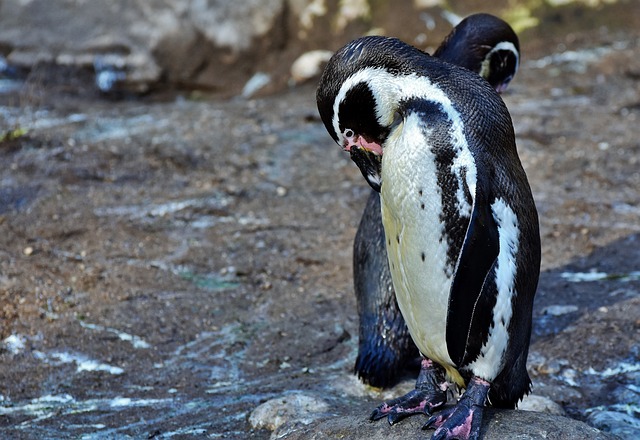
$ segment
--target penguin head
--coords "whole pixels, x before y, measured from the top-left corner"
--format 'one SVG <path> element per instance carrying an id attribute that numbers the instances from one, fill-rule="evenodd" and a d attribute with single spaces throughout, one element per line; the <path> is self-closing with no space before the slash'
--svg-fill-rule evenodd
<path id="1" fill-rule="evenodd" d="M 348 152 L 374 190 L 380 191 L 383 146 L 395 127 L 402 122 L 402 111 L 398 97 L 397 82 L 388 80 L 415 74 L 428 76 L 440 84 L 449 82 L 448 91 L 452 92 L 462 86 L 468 87 L 473 78 L 467 78 L 451 86 L 451 76 L 459 78 L 462 73 L 446 69 L 445 64 L 461 66 L 480 75 L 498 92 L 504 91 L 515 74 L 519 63 L 519 43 L 516 34 L 506 22 L 490 14 L 475 14 L 466 18 L 451 32 L 432 57 L 421 51 L 394 38 L 370 36 L 357 39 L 349 43 L 333 55 L 323 73 L 316 95 L 319 112 L 324 125 L 334 140 Z"/>
<path id="2" fill-rule="evenodd" d="M 384 144 L 391 131 L 401 120 L 392 88 L 380 87 L 380 77 L 384 75 L 402 75 L 411 73 L 412 69 L 408 59 L 425 56 L 426 54 L 393 38 L 371 36 L 357 39 L 349 43 L 333 55 L 323 73 L 316 95 L 319 112 L 324 125 L 332 137 L 344 150 L 349 152 L 353 161 L 357 164 L 363 175 L 374 190 L 379 191 L 381 183 L 381 164 Z"/>
<path id="3" fill-rule="evenodd" d="M 497 123 L 506 131 L 510 119 L 503 102 L 488 82 L 469 70 L 429 55 L 412 46 L 394 38 L 369 36 L 354 40 L 335 53 L 329 61 L 321 78 L 316 95 L 319 112 L 324 125 L 334 140 L 349 153 L 367 181 L 374 190 L 381 191 L 384 150 L 406 140 L 402 135 L 409 128 L 415 135 L 412 142 L 423 142 L 448 148 L 463 143 L 465 120 L 475 118 L 473 125 L 477 128 L 475 138 L 483 140 L 492 136 L 491 128 Z"/>
<path id="4" fill-rule="evenodd" d="M 506 89 L 518 69 L 520 53 L 518 37 L 510 26 L 504 21 L 492 15 L 482 13 L 468 16 L 457 25 L 438 48 L 433 55 L 445 61 L 464 67 L 477 73 L 484 78 L 500 93 Z"/>

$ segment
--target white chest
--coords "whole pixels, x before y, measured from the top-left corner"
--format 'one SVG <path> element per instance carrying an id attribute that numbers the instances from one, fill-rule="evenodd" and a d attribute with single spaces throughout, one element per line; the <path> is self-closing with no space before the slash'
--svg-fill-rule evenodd
<path id="1" fill-rule="evenodd" d="M 447 257 L 447 247 L 441 215 L 443 210 L 441 190 L 438 184 L 435 157 L 424 145 L 414 145 L 415 139 L 423 139 L 422 135 L 411 130 L 419 131 L 418 124 L 405 124 L 402 133 L 388 143 L 383 156 L 381 197 L 382 216 L 387 242 L 388 257 L 394 286 L 399 306 L 415 343 L 423 354 L 443 364 L 452 364 L 446 346 L 446 323 L 450 289 L 452 280 L 445 269 Z"/>

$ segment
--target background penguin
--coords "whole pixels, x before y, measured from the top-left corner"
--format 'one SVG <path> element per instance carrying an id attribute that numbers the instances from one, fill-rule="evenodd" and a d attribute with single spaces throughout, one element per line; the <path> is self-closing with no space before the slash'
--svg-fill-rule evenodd
<path id="1" fill-rule="evenodd" d="M 354 242 L 353 263 L 354 283 L 359 319 L 359 346 L 354 371 L 366 383 L 378 387 L 387 387 L 397 382 L 406 368 L 413 367 L 417 370 L 419 353 L 410 336 L 404 320 L 398 308 L 389 270 L 381 218 L 379 194 L 375 191 L 371 191 L 364 210 Z M 516 34 L 506 22 L 490 14 L 474 14 L 461 21 L 444 40 L 434 55 L 445 61 L 459 65 L 480 74 L 499 92 L 504 91 L 515 74 L 519 64 L 519 42 Z"/>
<path id="2" fill-rule="evenodd" d="M 364 37 L 347 44 L 332 57 L 324 72 L 316 96 L 322 121 L 334 140 L 349 152 L 370 186 L 381 193 L 381 209 L 391 273 L 398 304 L 413 340 L 424 357 L 414 391 L 379 406 L 371 415 L 372 421 L 386 416 L 391 424 L 411 414 L 439 411 L 424 425 L 436 428 L 433 439 L 478 439 L 483 405 L 511 408 L 531 389 L 526 365 L 531 329 L 531 313 L 540 267 L 540 243 L 537 214 L 531 192 L 516 150 L 512 123 L 507 109 L 495 90 L 476 73 L 427 55 L 395 38 Z M 466 390 L 456 405 L 443 409 L 449 380 Z"/>

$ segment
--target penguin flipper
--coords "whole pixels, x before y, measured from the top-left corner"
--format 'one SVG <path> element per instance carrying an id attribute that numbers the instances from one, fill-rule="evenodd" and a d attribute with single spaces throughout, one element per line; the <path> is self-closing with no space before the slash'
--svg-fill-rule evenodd
<path id="1" fill-rule="evenodd" d="M 452 360 L 458 367 L 463 366 L 474 360 L 480 353 L 481 347 L 487 339 L 492 318 L 492 310 L 496 302 L 497 292 L 494 275 L 499 251 L 499 240 L 498 227 L 493 217 L 491 206 L 492 199 L 488 184 L 478 177 L 475 199 L 470 220 L 459 257 L 450 293 L 446 333 L 447 347 Z"/>

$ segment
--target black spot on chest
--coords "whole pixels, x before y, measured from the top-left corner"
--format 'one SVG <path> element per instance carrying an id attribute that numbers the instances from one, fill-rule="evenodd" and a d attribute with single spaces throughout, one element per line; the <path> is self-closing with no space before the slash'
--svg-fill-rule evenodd
<path id="1" fill-rule="evenodd" d="M 447 275 L 452 275 L 463 244 L 469 220 L 468 216 L 462 214 L 459 210 L 458 194 L 461 190 L 465 200 L 470 206 L 472 202 L 472 196 L 466 184 L 466 169 L 458 169 L 459 176 L 454 169 L 454 162 L 459 152 L 454 145 L 452 121 L 439 103 L 416 100 L 411 103 L 411 107 L 420 117 L 424 122 L 422 130 L 429 149 L 435 160 L 437 185 L 440 189 L 442 210 L 438 214 L 439 219 L 443 226 L 443 235 L 440 240 L 447 242 L 447 258 L 446 265 Z M 429 209 L 422 200 L 418 200 L 420 210 Z M 419 189 L 418 194 L 421 199 L 423 190 Z"/>

